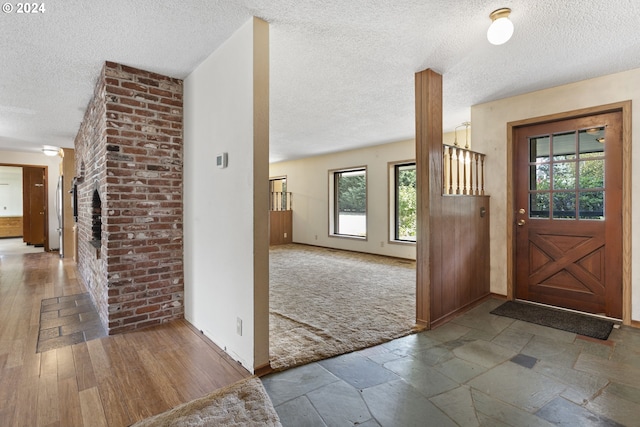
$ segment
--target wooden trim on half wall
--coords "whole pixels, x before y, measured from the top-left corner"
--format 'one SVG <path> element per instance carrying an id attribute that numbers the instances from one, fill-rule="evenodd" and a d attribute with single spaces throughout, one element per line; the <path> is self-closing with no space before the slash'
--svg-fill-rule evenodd
<path id="1" fill-rule="evenodd" d="M 514 136 L 517 128 L 535 124 L 540 124 L 562 120 L 618 111 L 622 113 L 623 186 L 622 194 L 622 320 L 624 325 L 636 326 L 636 322 L 632 322 L 631 317 L 632 309 L 631 286 L 631 176 L 632 159 L 631 155 L 632 133 L 631 129 L 632 115 L 632 103 L 630 100 L 614 103 L 526 119 L 507 123 L 507 176 L 511 178 L 507 182 L 507 207 L 506 211 L 507 241 L 507 300 L 513 300 L 515 292 L 515 237 L 513 226 L 515 219 L 514 190 L 513 182 L 514 172 Z"/>
<path id="2" fill-rule="evenodd" d="M 417 221 L 416 274 L 417 285 L 416 290 L 416 323 L 427 328 L 431 327 L 431 268 L 438 264 L 438 260 L 430 260 L 430 248 L 434 243 L 432 239 L 438 237 L 431 235 L 431 223 L 430 218 L 441 206 L 437 203 L 441 195 L 441 182 L 432 178 L 442 176 L 442 76 L 430 69 L 415 74 L 416 154 Z M 437 199 L 429 195 L 438 195 Z M 432 205 L 434 199 L 436 203 Z"/>

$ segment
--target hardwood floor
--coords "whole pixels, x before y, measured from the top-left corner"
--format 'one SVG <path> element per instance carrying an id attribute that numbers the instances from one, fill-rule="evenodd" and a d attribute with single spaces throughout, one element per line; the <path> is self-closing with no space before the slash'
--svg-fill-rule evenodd
<path id="1" fill-rule="evenodd" d="M 183 320 L 136 332 L 107 337 L 36 354 L 39 324 L 40 303 L 42 299 L 87 292 L 76 277 L 77 272 L 73 262 L 60 259 L 56 253 L 21 255 L 0 255 L 0 426 L 127 426 L 135 422 L 201 396 L 251 375 Z"/>

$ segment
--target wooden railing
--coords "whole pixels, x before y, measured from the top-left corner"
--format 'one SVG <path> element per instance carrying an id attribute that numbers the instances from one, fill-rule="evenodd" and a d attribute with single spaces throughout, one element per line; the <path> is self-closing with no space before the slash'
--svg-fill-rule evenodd
<path id="1" fill-rule="evenodd" d="M 485 155 L 483 154 L 459 147 L 444 144 L 443 149 L 443 184 L 442 195 L 470 195 L 472 196 L 485 195 L 484 181 L 485 177 L 484 171 Z"/>
<path id="2" fill-rule="evenodd" d="M 292 192 L 270 192 L 270 211 L 281 211 L 292 210 Z"/>

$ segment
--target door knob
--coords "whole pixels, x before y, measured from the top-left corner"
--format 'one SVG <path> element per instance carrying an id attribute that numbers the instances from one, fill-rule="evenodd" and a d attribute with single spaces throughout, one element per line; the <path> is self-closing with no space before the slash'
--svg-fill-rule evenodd
<path id="1" fill-rule="evenodd" d="M 522 226 L 527 222 L 523 219 L 521 219 L 517 221 L 517 224 L 518 226 Z"/>

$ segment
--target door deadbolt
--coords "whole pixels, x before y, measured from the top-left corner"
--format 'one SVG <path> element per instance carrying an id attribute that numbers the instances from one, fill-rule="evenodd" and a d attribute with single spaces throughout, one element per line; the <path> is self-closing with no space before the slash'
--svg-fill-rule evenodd
<path id="1" fill-rule="evenodd" d="M 518 211 L 519 214 L 525 214 L 525 210 L 524 208 L 520 208 Z"/>

